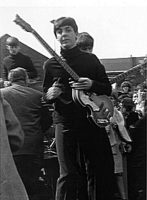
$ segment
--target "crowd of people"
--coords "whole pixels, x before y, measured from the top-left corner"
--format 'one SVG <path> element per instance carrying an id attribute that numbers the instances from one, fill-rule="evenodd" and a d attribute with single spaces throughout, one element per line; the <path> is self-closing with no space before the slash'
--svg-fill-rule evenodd
<path id="1" fill-rule="evenodd" d="M 111 93 L 111 98 L 114 103 L 114 109 L 117 109 L 117 113 L 114 112 L 114 116 L 111 123 L 109 128 L 107 127 L 110 141 L 114 158 L 115 170 L 117 189 L 117 191 L 121 199 L 127 199 L 131 200 L 136 199 L 145 199 L 146 189 L 146 163 L 145 165 L 146 159 L 146 95 L 145 97 L 146 92 L 146 88 L 144 84 L 142 84 L 142 90 L 132 90 L 131 82 L 125 81 L 121 85 L 121 90 L 117 92 L 117 91 Z M 138 110 L 138 104 L 142 105 Z M 118 115 L 120 120 L 118 121 L 116 115 Z M 134 95 L 137 95 L 137 98 L 133 98 Z M 139 94 L 142 93 L 142 95 Z"/>
<path id="2" fill-rule="evenodd" d="M 11 55 L 4 58 L 2 67 L 3 71 L 3 78 L 1 82 L 0 95 L 0 105 L 2 109 L 2 116 L 1 121 L 2 131 L 1 138 L 5 141 L 1 143 L 3 165 L 1 166 L 4 178 L 1 182 L 1 194 L 2 200 L 8 199 L 41 200 L 106 200 L 110 199 L 115 200 L 145 200 L 146 196 L 146 105 L 146 86 L 145 82 L 134 88 L 132 84 L 128 81 L 123 81 L 121 85 L 113 91 L 104 67 L 93 51 L 94 40 L 92 36 L 86 32 L 78 33 L 78 27 L 76 22 L 73 18 L 67 17 L 63 17 L 52 21 L 55 38 L 59 41 L 61 47 L 60 56 L 49 59 L 43 64 L 44 78 L 42 85 L 42 92 L 29 86 L 29 79 L 37 78 L 37 72 L 30 58 L 20 53 L 19 40 L 14 37 L 9 37 L 6 41 L 6 47 Z M 105 101 L 98 105 L 95 99 L 106 94 L 113 106 L 113 115 L 111 115 L 109 110 L 105 105 Z M 100 112 L 103 112 L 104 119 L 100 125 L 94 115 Z M 3 160 L 5 156 L 11 163 L 11 165 Z M 103 125 L 103 121 L 108 121 L 107 125 Z M 63 67 L 66 62 L 68 70 Z M 55 160 L 46 161 L 51 158 L 55 158 Z M 48 158 L 45 153 L 50 153 Z M 11 174 L 7 171 L 11 168 Z M 55 166 L 51 165 L 55 162 Z M 52 143 L 49 143 L 49 138 Z"/>

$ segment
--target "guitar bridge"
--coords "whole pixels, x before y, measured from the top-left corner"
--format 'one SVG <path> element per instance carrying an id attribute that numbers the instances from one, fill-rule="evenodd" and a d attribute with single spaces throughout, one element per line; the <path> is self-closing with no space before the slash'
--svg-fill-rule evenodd
<path id="1" fill-rule="evenodd" d="M 96 122 L 99 127 L 103 128 L 110 124 L 110 121 L 106 119 L 97 119 Z"/>
<path id="2" fill-rule="evenodd" d="M 109 120 L 105 119 L 97 119 L 97 123 L 109 123 Z"/>

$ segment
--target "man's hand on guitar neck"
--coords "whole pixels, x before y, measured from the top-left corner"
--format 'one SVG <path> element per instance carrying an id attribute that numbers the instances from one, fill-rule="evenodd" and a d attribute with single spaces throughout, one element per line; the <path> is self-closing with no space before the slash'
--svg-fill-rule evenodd
<path id="1" fill-rule="evenodd" d="M 83 77 L 82 77 L 80 78 L 79 78 L 78 82 L 70 81 L 69 84 L 70 84 L 72 88 L 79 90 L 89 90 L 91 88 L 93 81 L 91 79 Z"/>

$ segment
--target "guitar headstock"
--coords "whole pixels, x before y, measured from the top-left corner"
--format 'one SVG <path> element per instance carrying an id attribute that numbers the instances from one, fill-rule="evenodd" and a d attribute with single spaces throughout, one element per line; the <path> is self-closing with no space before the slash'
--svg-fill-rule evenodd
<path id="1" fill-rule="evenodd" d="M 34 31 L 30 24 L 29 24 L 22 19 L 19 15 L 16 15 L 16 20 L 15 18 L 14 22 L 22 27 L 22 28 L 28 32 L 33 32 Z"/>
<path id="2" fill-rule="evenodd" d="M 147 56 L 144 56 L 146 57 L 142 60 L 139 60 L 140 69 L 142 70 L 146 70 L 147 66 Z"/>

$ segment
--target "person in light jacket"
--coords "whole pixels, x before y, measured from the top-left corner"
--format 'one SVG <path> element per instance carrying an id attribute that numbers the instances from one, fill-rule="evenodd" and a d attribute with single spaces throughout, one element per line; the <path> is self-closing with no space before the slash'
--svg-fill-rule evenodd
<path id="1" fill-rule="evenodd" d="M 23 144 L 24 136 L 20 124 L 13 111 L 10 105 L 3 97 L 1 91 L 0 94 L 0 199 L 3 200 L 28 200 L 28 197 L 24 186 L 20 177 L 18 173 L 13 159 L 12 152 L 15 152 L 20 149 Z"/>

